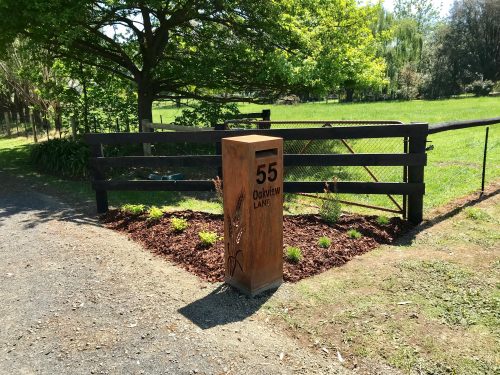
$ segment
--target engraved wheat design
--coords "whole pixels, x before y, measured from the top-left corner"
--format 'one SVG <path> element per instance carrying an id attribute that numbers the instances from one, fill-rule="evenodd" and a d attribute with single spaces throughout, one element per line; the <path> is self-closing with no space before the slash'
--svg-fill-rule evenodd
<path id="1" fill-rule="evenodd" d="M 242 210 L 244 199 L 244 194 L 245 193 L 241 192 L 238 198 L 235 211 L 233 217 L 229 216 L 228 241 L 228 247 L 227 268 L 231 277 L 233 276 L 236 270 L 236 267 L 239 267 L 242 272 L 243 270 L 242 265 L 239 260 L 237 256 L 242 256 L 241 242 L 244 231 L 244 226 L 242 222 Z"/>

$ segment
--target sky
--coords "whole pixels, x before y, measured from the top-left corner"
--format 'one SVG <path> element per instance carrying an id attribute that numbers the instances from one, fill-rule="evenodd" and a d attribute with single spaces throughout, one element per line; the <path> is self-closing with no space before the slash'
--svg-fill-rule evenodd
<path id="1" fill-rule="evenodd" d="M 436 9 L 440 9 L 440 16 L 445 18 L 448 14 L 452 4 L 453 4 L 453 0 L 432 0 L 433 5 Z M 394 1 L 395 0 L 384 0 L 384 6 L 387 10 L 391 10 L 392 12 Z"/>

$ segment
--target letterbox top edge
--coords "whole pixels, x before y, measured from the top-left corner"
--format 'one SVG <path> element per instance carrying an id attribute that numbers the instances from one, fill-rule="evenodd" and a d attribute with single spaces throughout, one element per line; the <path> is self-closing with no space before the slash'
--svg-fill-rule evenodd
<path id="1" fill-rule="evenodd" d="M 283 138 L 277 137 L 266 136 L 253 134 L 251 135 L 239 136 L 222 138 L 222 141 L 227 142 L 227 141 L 245 143 L 256 143 L 270 141 L 278 141 L 283 140 Z"/>

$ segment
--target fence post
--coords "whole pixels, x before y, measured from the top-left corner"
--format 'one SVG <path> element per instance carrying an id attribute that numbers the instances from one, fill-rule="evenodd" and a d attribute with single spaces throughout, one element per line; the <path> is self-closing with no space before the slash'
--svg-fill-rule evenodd
<path id="1" fill-rule="evenodd" d="M 141 121 L 142 131 L 143 132 L 153 132 L 153 130 L 149 125 L 149 121 L 146 119 L 145 119 Z M 144 156 L 152 156 L 151 148 L 151 144 L 149 143 L 143 143 L 143 152 Z"/>
<path id="2" fill-rule="evenodd" d="M 106 190 L 95 190 L 96 195 L 97 213 L 101 214 L 102 213 L 106 213 L 108 210 L 108 199 Z M 93 177 L 94 181 L 105 180 L 105 176 L 102 170 L 97 163 L 93 163 L 92 166 Z M 103 153 L 102 144 L 91 145 L 91 157 L 103 157 Z"/>
<path id="3" fill-rule="evenodd" d="M 9 114 L 8 112 L 4 112 L 5 124 L 8 138 L 9 136 L 10 138 L 11 134 L 10 123 Z"/>
<path id="4" fill-rule="evenodd" d="M 271 110 L 269 109 L 264 109 L 262 112 L 262 120 L 265 121 L 270 121 L 271 119 Z M 269 123 L 264 124 L 260 123 L 258 125 L 259 130 L 260 129 L 269 129 L 271 128 L 271 124 Z"/>
<path id="5" fill-rule="evenodd" d="M 411 193 L 408 197 L 408 218 L 410 222 L 416 225 L 422 222 L 423 218 L 423 200 L 424 192 L 420 193 Z M 428 131 L 426 127 L 421 134 L 417 136 L 413 136 L 409 137 L 409 154 L 425 154 L 427 135 Z M 424 183 L 424 165 L 417 166 L 408 166 L 408 183 Z"/>
<path id="6" fill-rule="evenodd" d="M 222 150 L 221 141 L 219 141 L 215 143 L 215 154 L 218 155 L 222 155 Z M 226 124 L 216 124 L 214 128 L 214 130 L 225 130 L 227 129 Z M 221 180 L 223 177 L 222 168 L 222 164 L 220 164 L 217 169 L 217 175 Z"/>
<path id="7" fill-rule="evenodd" d="M 29 115 L 30 117 L 30 123 L 31 121 L 33 135 L 34 143 L 37 143 L 38 141 L 37 134 L 37 130 L 35 121 L 33 112 L 31 110 Z"/>
<path id="8" fill-rule="evenodd" d="M 72 135 L 73 139 L 76 139 L 77 135 L 77 131 L 76 120 L 74 116 L 72 116 L 70 120 L 71 122 Z"/>

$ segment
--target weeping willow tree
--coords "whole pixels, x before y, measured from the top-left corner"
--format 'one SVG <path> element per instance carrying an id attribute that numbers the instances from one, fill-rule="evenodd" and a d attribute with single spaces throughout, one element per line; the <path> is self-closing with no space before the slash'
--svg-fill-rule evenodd
<path id="1" fill-rule="evenodd" d="M 417 89 L 422 77 L 422 58 L 425 44 L 434 28 L 437 18 L 437 12 L 429 0 L 397 0 L 394 5 L 394 12 L 388 12 L 380 5 L 377 22 L 372 25 L 372 30 L 379 42 L 377 54 L 386 61 L 386 75 L 389 80 L 387 92 L 390 98 L 398 97 L 408 99 L 415 97 L 418 93 Z"/>

